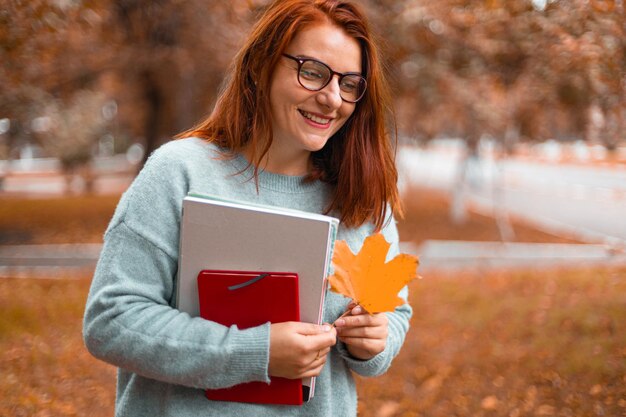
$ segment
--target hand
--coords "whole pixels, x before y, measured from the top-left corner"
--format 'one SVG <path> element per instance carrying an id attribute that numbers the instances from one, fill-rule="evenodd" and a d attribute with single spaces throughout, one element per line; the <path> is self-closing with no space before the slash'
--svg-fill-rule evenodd
<path id="1" fill-rule="evenodd" d="M 298 322 L 285 322 L 270 325 L 270 354 L 268 372 L 270 376 L 284 377 L 291 379 L 297 379 L 319 375 L 327 359 L 327 355 L 331 348 L 336 342 L 336 330 L 329 324 L 320 325 Z"/>
<path id="2" fill-rule="evenodd" d="M 334 325 L 336 327 L 339 340 L 346 344 L 346 346 L 351 355 L 358 359 L 367 360 L 384 351 L 388 334 L 388 319 L 385 313 L 371 314 L 367 313 L 362 307 L 351 304 L 350 309 L 348 314 L 336 320 Z"/>

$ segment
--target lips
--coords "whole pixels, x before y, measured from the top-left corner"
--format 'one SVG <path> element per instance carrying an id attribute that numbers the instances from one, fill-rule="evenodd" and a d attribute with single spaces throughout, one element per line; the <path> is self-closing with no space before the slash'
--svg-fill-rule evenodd
<path id="1" fill-rule="evenodd" d="M 317 124 L 324 125 L 328 125 L 332 119 L 333 118 L 328 118 L 322 117 L 318 115 L 304 111 L 305 110 L 298 109 L 298 110 L 302 116 L 311 121 Z"/>

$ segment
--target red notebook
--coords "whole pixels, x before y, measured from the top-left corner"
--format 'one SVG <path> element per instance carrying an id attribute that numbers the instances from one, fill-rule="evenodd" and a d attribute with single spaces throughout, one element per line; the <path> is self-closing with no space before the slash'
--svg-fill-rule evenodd
<path id="1" fill-rule="evenodd" d="M 199 273 L 198 282 L 200 317 L 228 326 L 236 325 L 241 329 L 262 325 L 267 322 L 276 323 L 288 321 L 299 321 L 299 308 L 298 275 L 294 273 L 204 270 Z M 298 379 L 291 379 L 272 377 L 270 384 L 255 381 L 223 389 L 206 390 L 206 397 L 211 400 L 271 404 L 302 405 L 303 401 L 302 381 Z"/>

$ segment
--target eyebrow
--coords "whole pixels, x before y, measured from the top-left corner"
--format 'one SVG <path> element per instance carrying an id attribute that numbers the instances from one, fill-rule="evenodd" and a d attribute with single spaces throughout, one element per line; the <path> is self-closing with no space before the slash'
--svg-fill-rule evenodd
<path id="1" fill-rule="evenodd" d="M 297 58 L 304 59 L 310 59 L 323 63 L 328 66 L 330 67 L 327 63 L 315 57 L 302 54 L 289 54 Z M 362 76 L 364 74 L 360 71 L 348 71 L 346 72 L 341 73 L 344 74 L 358 74 Z"/>

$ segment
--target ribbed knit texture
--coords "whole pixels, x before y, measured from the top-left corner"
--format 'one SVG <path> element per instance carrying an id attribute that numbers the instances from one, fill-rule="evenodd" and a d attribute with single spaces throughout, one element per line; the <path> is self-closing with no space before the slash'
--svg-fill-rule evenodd
<path id="1" fill-rule="evenodd" d="M 216 147 L 196 138 L 171 141 L 155 152 L 122 198 L 105 234 L 103 250 L 96 269 L 85 312 L 83 332 L 86 346 L 94 356 L 119 367 L 115 416 L 238 417 L 295 416 L 336 417 L 356 415 L 356 393 L 351 371 L 366 376 L 375 376 L 385 372 L 400 349 L 409 326 L 411 310 L 407 303 L 389 315 L 389 334 L 386 351 L 367 361 L 354 359 L 340 342 L 334 347 L 316 385 L 315 397 L 303 406 L 276 406 L 210 401 L 205 398 L 203 389 L 226 387 L 249 381 L 269 381 L 267 370 L 269 358 L 269 325 L 242 330 L 227 327 L 182 313 L 172 307 L 178 259 L 179 234 L 182 200 L 190 192 L 215 195 L 232 199 L 322 213 L 330 198 L 330 186 L 318 181 L 307 183 L 300 177 L 259 172 L 258 190 L 247 162 L 242 156 L 226 159 L 220 157 Z M 372 233 L 374 227 L 370 224 L 350 229 L 339 226 L 338 239 L 346 240 L 353 251 L 359 251 L 365 237 Z M 345 310 L 348 300 L 329 291 L 326 298 L 324 321 L 332 322 Z M 397 231 L 393 219 L 382 232 L 392 245 L 389 257 L 394 257 L 398 250 Z"/>

